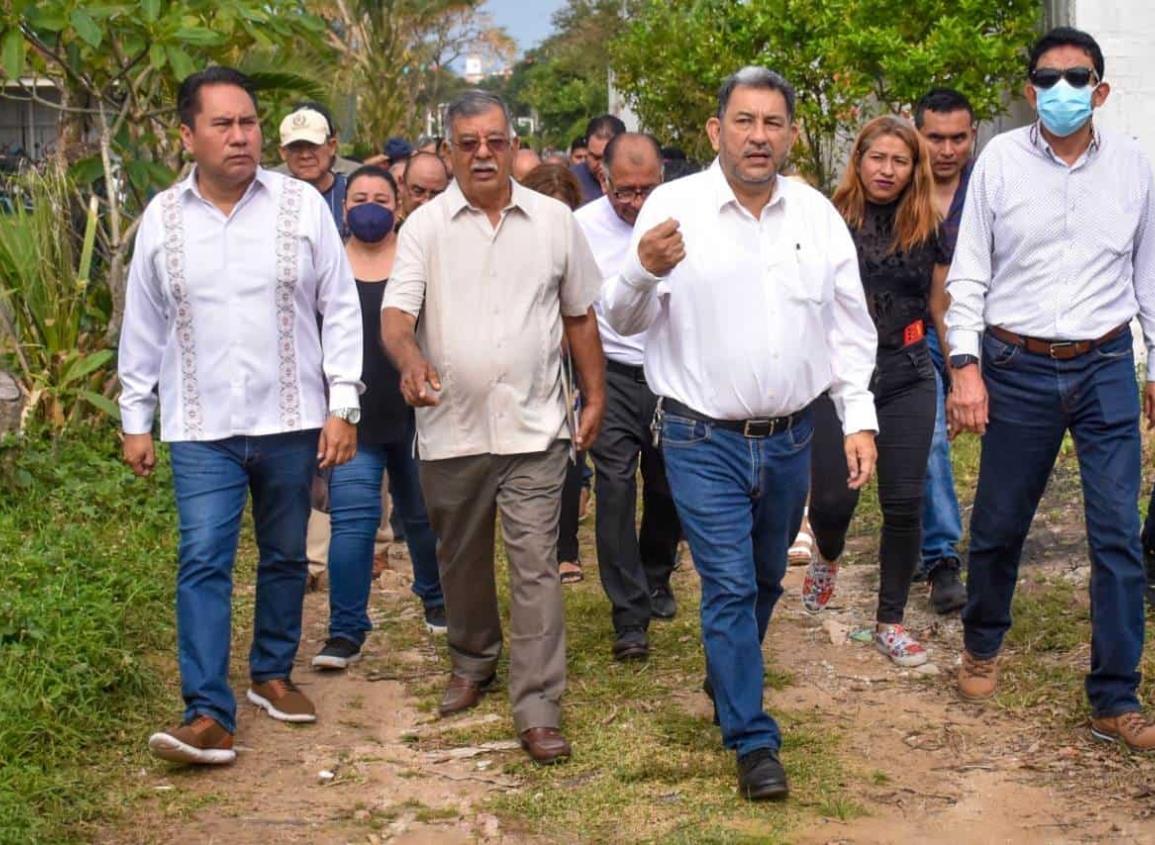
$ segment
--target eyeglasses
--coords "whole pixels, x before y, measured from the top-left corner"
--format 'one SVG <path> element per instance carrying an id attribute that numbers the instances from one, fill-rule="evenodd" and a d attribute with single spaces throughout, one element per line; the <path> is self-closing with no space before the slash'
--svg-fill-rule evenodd
<path id="1" fill-rule="evenodd" d="M 463 153 L 470 155 L 476 154 L 483 142 L 492 154 L 499 155 L 508 150 L 510 146 L 510 139 L 504 136 L 494 135 L 483 139 L 475 137 L 467 137 L 455 140 L 451 142 L 454 147 Z"/>
<path id="2" fill-rule="evenodd" d="M 1033 85 L 1041 89 L 1049 89 L 1058 83 L 1060 79 L 1065 79 L 1072 87 L 1080 88 L 1089 84 L 1093 80 L 1098 81 L 1097 73 L 1093 69 L 1082 66 L 1076 66 L 1061 70 L 1053 68 L 1037 68 L 1029 74 L 1029 78 Z"/>
<path id="3" fill-rule="evenodd" d="M 648 186 L 634 188 L 630 187 L 624 188 L 611 188 L 610 193 L 613 198 L 619 202 L 630 202 L 636 199 L 645 200 L 652 192 L 656 186 L 652 185 Z"/>

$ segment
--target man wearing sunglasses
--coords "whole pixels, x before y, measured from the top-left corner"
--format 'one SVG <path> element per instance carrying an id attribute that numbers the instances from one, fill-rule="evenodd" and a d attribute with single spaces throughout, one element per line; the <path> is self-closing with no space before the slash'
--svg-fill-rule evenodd
<path id="1" fill-rule="evenodd" d="M 651 618 L 669 619 L 676 614 L 676 604 L 669 585 L 675 561 L 680 528 L 659 449 L 654 446 L 649 428 L 658 401 L 645 380 L 643 335 L 622 336 L 607 323 L 599 302 L 598 319 L 606 360 L 607 413 L 601 436 L 593 449 L 597 487 L 596 534 L 599 575 L 611 605 L 615 637 L 611 653 L 616 660 L 645 660 L 649 654 L 648 629 Z M 651 193 L 664 180 L 660 144 L 651 135 L 624 133 L 615 136 L 603 149 L 607 195 L 582 207 L 575 215 L 593 249 L 603 279 L 615 277 L 624 267 L 638 214 Z M 639 534 L 637 522 L 637 472 L 641 466 L 643 507 Z"/>
<path id="2" fill-rule="evenodd" d="M 565 684 L 564 616 L 557 556 L 559 513 L 569 442 L 584 450 L 596 439 L 604 408 L 604 362 L 593 308 L 602 280 L 585 238 L 567 205 L 522 187 L 510 177 L 517 144 L 511 137 L 509 111 L 500 97 L 481 91 L 466 91 L 449 106 L 447 119 L 455 180 L 444 193 L 415 211 L 401 231 L 396 260 L 382 305 L 383 344 L 401 372 L 401 392 L 416 409 L 422 488 L 437 539 L 453 670 L 439 707 L 443 717 L 473 707 L 493 682 L 503 643 L 494 572 L 494 523 L 500 513 L 511 582 L 509 690 L 520 742 L 537 763 L 551 763 L 570 755 L 570 747 L 559 729 L 560 701 Z M 580 422 L 569 424 L 561 361 L 563 333 L 582 386 L 583 410 Z"/>
<path id="3" fill-rule="evenodd" d="M 972 516 L 962 665 L 958 677 L 959 693 L 967 700 L 983 700 L 997 693 L 998 654 L 1011 621 L 1011 606 L 1023 544 L 1065 434 L 1071 432 L 1080 464 L 1091 562 L 1091 666 L 1085 685 L 1092 711 L 1092 736 L 1143 751 L 1155 750 L 1155 727 L 1141 716 L 1137 690 L 1144 635 L 1144 575 L 1137 506 L 1141 471 L 1140 414 L 1129 323 L 1138 315 L 1150 355 L 1155 345 L 1155 191 L 1150 163 L 1134 141 L 1094 125 L 1092 115 L 1109 97 L 1101 49 L 1090 34 L 1060 27 L 1046 34 L 1031 50 L 1026 98 L 1039 114 L 1037 123 L 993 138 L 974 167 L 948 283 L 952 303 L 947 316 L 953 388 L 948 403 L 952 430 L 984 434 L 978 484 Z M 1155 385 L 1147 383 L 1145 397 L 1147 421 L 1155 424 Z"/>

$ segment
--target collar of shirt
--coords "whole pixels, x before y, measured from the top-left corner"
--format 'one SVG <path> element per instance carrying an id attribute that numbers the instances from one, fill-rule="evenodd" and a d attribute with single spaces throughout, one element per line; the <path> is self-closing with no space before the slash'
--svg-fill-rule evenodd
<path id="1" fill-rule="evenodd" d="M 1068 168 L 1066 163 L 1055 153 L 1043 134 L 1040 120 L 1030 126 L 1029 139 L 1032 146 L 1041 154 L 1047 157 L 1056 163 Z M 1082 166 L 1101 150 L 1102 142 L 1102 136 L 1092 123 L 1091 132 L 1091 142 L 1089 146 L 1080 156 L 1073 165 L 1068 166 L 1072 169 Z"/>
<path id="2" fill-rule="evenodd" d="M 536 207 L 536 193 L 520 185 L 516 180 L 511 179 L 511 200 L 502 210 L 503 217 L 509 210 L 518 209 L 527 216 L 532 217 Z M 446 202 L 449 207 L 449 218 L 454 218 L 462 211 L 467 209 L 473 212 L 482 213 L 482 210 L 470 203 L 463 193 L 457 181 L 453 180 L 445 192 Z"/>
<path id="3" fill-rule="evenodd" d="M 234 212 L 246 202 L 258 187 L 270 192 L 273 188 L 271 182 L 274 177 L 264 168 L 258 165 L 254 178 L 234 208 Z M 194 164 L 186 177 L 175 185 L 178 196 L 183 197 L 189 192 L 202 202 L 212 205 L 211 201 L 207 200 L 200 191 L 196 176 L 198 167 Z"/>
<path id="4" fill-rule="evenodd" d="M 740 202 L 722 169 L 719 157 L 716 157 L 708 169 L 714 192 L 714 206 L 721 213 L 729 204 L 740 213 L 753 219 L 753 215 Z M 774 190 L 769 202 L 762 210 L 762 215 L 766 214 L 768 210 L 784 202 L 785 186 L 790 181 L 776 173 Z"/>

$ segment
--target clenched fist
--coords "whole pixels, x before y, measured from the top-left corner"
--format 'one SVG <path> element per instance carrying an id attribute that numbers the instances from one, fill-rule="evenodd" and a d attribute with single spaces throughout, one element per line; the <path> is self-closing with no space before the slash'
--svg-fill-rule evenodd
<path id="1" fill-rule="evenodd" d="M 656 276 L 665 276 L 675 268 L 686 256 L 683 238 L 679 230 L 679 224 L 677 220 L 670 218 L 646 232 L 638 243 L 638 258 L 644 269 Z"/>

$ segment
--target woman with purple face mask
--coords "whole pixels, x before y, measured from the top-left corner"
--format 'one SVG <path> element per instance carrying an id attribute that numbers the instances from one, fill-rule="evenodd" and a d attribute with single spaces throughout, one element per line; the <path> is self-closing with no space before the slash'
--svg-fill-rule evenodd
<path id="1" fill-rule="evenodd" d="M 419 483 L 417 464 L 413 454 L 415 431 L 413 410 L 405 402 L 399 389 L 400 376 L 385 354 L 380 341 L 380 314 L 382 297 L 392 271 L 396 250 L 397 184 L 385 169 L 369 164 L 349 175 L 344 212 L 349 233 L 345 248 L 356 280 L 362 311 L 364 352 L 362 380 L 366 388 L 361 400 L 357 455 L 331 475 L 329 485 L 331 537 L 329 546 L 330 618 L 328 641 L 311 663 L 317 669 L 343 669 L 360 659 L 363 642 L 371 627 L 367 607 L 373 575 L 374 540 L 382 515 L 382 479 L 387 470 L 395 509 L 401 518 L 413 568 L 413 591 L 424 603 L 426 628 L 432 633 L 446 632 L 444 603 L 438 575 L 436 539 L 430 526 Z"/>

